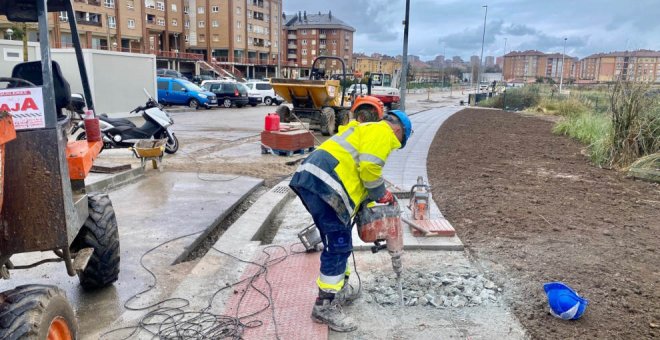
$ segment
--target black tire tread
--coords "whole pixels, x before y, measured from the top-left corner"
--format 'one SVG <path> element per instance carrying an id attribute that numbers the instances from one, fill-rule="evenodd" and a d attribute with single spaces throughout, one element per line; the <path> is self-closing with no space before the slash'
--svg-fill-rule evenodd
<path id="1" fill-rule="evenodd" d="M 19 286 L 14 289 L 0 293 L 0 338 L 10 340 L 26 339 L 30 340 L 45 339 L 44 334 L 47 334 L 50 323 L 55 316 L 62 316 L 67 322 L 74 338 L 77 332 L 77 325 L 74 312 L 69 304 L 65 294 L 62 290 L 55 286 L 31 284 Z"/>
<path id="2" fill-rule="evenodd" d="M 329 107 L 325 107 L 321 109 L 320 120 L 320 129 L 323 136 L 329 136 L 333 134 L 335 129 L 335 112 L 333 108 Z"/>
<path id="3" fill-rule="evenodd" d="M 72 250 L 77 251 L 83 248 L 92 247 L 94 251 L 84 271 L 79 274 L 80 283 L 83 288 L 92 290 L 104 287 L 110 285 L 118 279 L 120 258 L 120 251 L 118 229 L 115 213 L 108 195 L 103 193 L 90 193 L 88 197 L 89 215 L 72 245 Z"/>

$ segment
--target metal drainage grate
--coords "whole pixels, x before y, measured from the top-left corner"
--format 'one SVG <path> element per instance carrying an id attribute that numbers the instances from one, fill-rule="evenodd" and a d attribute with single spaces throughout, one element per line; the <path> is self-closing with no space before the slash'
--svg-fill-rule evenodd
<path id="1" fill-rule="evenodd" d="M 285 194 L 289 193 L 290 189 L 288 187 L 282 186 L 276 186 L 276 187 L 272 189 L 272 192 L 281 194 Z"/>

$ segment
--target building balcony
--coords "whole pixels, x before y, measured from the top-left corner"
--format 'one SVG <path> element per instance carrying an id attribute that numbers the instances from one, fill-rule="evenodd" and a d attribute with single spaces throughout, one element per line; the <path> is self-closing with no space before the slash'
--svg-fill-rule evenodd
<path id="1" fill-rule="evenodd" d="M 324 32 L 323 34 L 319 34 L 319 39 L 326 39 L 326 35 Z"/>
<path id="2" fill-rule="evenodd" d="M 97 21 L 90 21 L 78 19 L 76 22 L 81 25 L 86 25 L 93 26 L 102 27 L 102 23 Z"/>
<path id="3" fill-rule="evenodd" d="M 297 59 L 297 55 L 295 54 L 287 54 L 287 59 Z"/>
<path id="4" fill-rule="evenodd" d="M 324 44 L 320 44 L 319 47 L 321 49 L 326 49 L 327 47 L 328 46 Z"/>
<path id="5" fill-rule="evenodd" d="M 297 39 L 297 35 L 295 34 L 288 34 L 287 37 L 287 39 Z"/>
<path id="6" fill-rule="evenodd" d="M 297 49 L 297 45 L 295 44 L 288 44 L 287 47 L 289 49 Z"/>

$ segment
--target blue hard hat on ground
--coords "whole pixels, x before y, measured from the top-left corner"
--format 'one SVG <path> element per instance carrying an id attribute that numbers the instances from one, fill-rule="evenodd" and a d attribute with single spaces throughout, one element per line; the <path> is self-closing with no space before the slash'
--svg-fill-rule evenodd
<path id="1" fill-rule="evenodd" d="M 550 282 L 543 285 L 548 299 L 548 303 L 551 310 L 551 314 L 556 317 L 566 320 L 576 320 L 582 316 L 588 304 L 588 300 L 581 297 L 571 288 L 567 285 L 561 282 Z"/>
<path id="2" fill-rule="evenodd" d="M 388 114 L 390 114 L 394 115 L 398 118 L 401 123 L 403 127 L 404 133 L 403 139 L 401 143 L 401 148 L 404 148 L 408 139 L 412 133 L 412 124 L 410 120 L 407 115 L 403 111 L 399 110 L 393 110 L 388 112 Z"/>

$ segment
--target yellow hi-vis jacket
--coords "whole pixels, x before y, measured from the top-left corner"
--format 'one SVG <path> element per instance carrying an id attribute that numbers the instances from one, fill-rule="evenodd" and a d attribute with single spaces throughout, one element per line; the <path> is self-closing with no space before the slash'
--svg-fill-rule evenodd
<path id="1" fill-rule="evenodd" d="M 391 151 L 400 148 L 401 144 L 389 124 L 383 121 L 359 124 L 355 120 L 346 125 L 339 127 L 339 132 L 334 136 L 320 145 L 299 167 L 291 180 L 290 185 L 295 191 L 298 186 L 318 194 L 328 205 L 332 206 L 341 220 L 347 225 L 361 203 L 367 199 L 376 200 L 382 197 L 385 192 L 384 180 L 382 176 L 382 169 Z"/>

